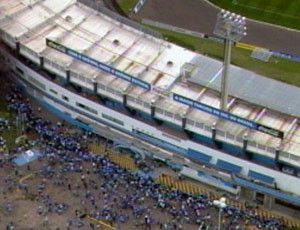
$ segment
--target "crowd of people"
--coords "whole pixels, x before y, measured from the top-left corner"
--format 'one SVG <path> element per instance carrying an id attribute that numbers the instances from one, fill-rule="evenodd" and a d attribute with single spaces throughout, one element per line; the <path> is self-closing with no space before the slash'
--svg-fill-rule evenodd
<path id="1" fill-rule="evenodd" d="M 99 142 L 105 144 L 109 150 L 111 143 L 105 139 L 105 133 L 102 137 L 83 131 L 68 133 L 64 122 L 54 122 L 43 118 L 40 114 L 36 114 L 32 108 L 29 100 L 26 100 L 17 87 L 12 86 L 11 92 L 6 95 L 8 109 L 13 113 L 22 115 L 24 126 L 24 134 L 35 132 L 38 136 L 38 140 L 34 142 L 34 146 L 26 145 L 28 147 L 39 148 L 39 158 L 34 162 L 27 164 L 26 170 L 32 173 L 35 168 L 39 169 L 33 173 L 42 180 L 37 183 L 18 183 L 12 178 L 1 178 L 6 187 L 5 193 L 12 192 L 17 186 L 25 196 L 31 194 L 33 198 L 39 205 L 35 208 L 37 215 L 41 217 L 43 228 L 52 224 L 47 216 L 52 215 L 66 216 L 64 225 L 53 228 L 57 230 L 78 228 L 87 229 L 96 229 L 102 222 L 116 229 L 168 229 L 172 230 L 185 229 L 217 229 L 218 222 L 219 208 L 213 205 L 213 200 L 205 193 L 195 195 L 187 194 L 178 190 L 173 190 L 155 182 L 152 177 L 145 177 L 137 171 L 131 171 L 123 168 L 109 161 L 105 155 L 90 153 L 88 146 L 88 142 Z M 245 229 L 245 226 L 255 226 L 260 229 L 285 229 L 281 220 L 259 216 L 252 207 L 241 210 L 234 206 L 229 205 L 221 210 L 222 219 L 221 224 L 223 229 Z M 56 194 L 50 194 L 50 188 L 55 189 L 67 194 L 68 199 L 62 200 L 56 199 Z M 6 229 L 20 229 L 12 220 L 6 223 Z M 5 209 L 7 213 L 11 213 L 15 210 L 11 203 L 5 203 Z M 13 165 L 16 177 L 20 174 L 18 166 Z M 19 148 L 9 154 L 16 154 L 21 150 L 27 150 Z M 42 229 L 34 226 L 30 229 Z M 97 222 L 91 220 L 103 221 Z"/>

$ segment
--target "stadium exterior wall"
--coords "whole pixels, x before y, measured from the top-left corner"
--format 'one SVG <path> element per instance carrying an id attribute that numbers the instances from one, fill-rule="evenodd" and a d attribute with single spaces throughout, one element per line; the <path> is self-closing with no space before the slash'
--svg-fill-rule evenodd
<path id="1" fill-rule="evenodd" d="M 35 89 L 32 93 L 32 95 L 47 104 L 53 107 L 62 114 L 68 114 L 74 119 L 79 118 L 78 114 L 93 122 L 102 123 L 115 129 L 135 137 L 140 137 L 133 132 L 137 130 L 146 134 L 151 137 L 154 137 L 158 140 L 162 140 L 159 142 L 160 147 L 169 148 L 173 146 L 172 150 L 177 152 L 187 157 L 187 153 L 188 149 L 194 149 L 211 157 L 210 164 L 216 166 L 218 160 L 220 159 L 242 167 L 241 174 L 247 176 L 250 169 L 262 174 L 268 175 L 272 175 L 277 185 L 277 189 L 298 195 L 300 195 L 300 189 L 299 178 L 268 168 L 262 166 L 224 153 L 192 141 L 188 139 L 184 140 L 184 139 L 177 140 L 170 138 L 161 131 L 152 126 L 106 107 L 106 106 L 93 102 L 62 87 L 45 78 L 37 72 L 27 66 L 8 52 L 1 48 L 0 51 L 4 53 L 7 60 L 12 71 L 14 71 L 17 77 Z M 123 121 L 123 125 L 117 124 L 111 121 L 103 119 L 103 117 L 108 116 Z M 80 107 L 76 106 L 76 103 L 86 105 L 95 110 L 93 112 L 88 111 Z M 68 98 L 67 101 L 61 98 L 64 96 Z M 23 72 L 22 74 L 15 68 L 17 68 Z M 153 142 L 150 137 L 147 141 Z M 65 119 L 69 119 L 67 115 Z M 56 94 L 53 93 L 54 90 Z"/>

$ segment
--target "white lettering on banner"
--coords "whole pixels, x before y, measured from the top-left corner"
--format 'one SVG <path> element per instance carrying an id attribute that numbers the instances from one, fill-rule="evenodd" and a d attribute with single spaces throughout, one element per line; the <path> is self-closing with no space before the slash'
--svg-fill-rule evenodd
<path id="1" fill-rule="evenodd" d="M 132 77 L 131 80 L 133 84 L 139 85 L 139 86 L 147 89 L 150 90 L 150 85 L 146 83 L 139 79 Z"/>
<path id="2" fill-rule="evenodd" d="M 220 111 L 216 109 L 214 109 L 213 112 L 214 115 L 219 116 L 220 116 Z"/>
<path id="3" fill-rule="evenodd" d="M 220 117 L 224 118 L 229 120 L 229 114 L 221 111 L 220 113 Z"/>
<path id="4" fill-rule="evenodd" d="M 177 101 L 178 101 L 184 104 L 189 105 L 193 107 L 193 101 L 189 100 L 189 99 L 178 96 L 176 96 Z"/>
<path id="5" fill-rule="evenodd" d="M 56 43 L 49 40 L 46 40 L 48 46 L 57 50 L 61 52 L 66 53 L 66 49 L 62 46 Z"/>
<path id="6" fill-rule="evenodd" d="M 265 133 L 276 137 L 280 137 L 281 136 L 279 131 L 275 130 L 274 129 L 265 127 L 260 125 L 257 129 L 258 130 Z"/>
<path id="7" fill-rule="evenodd" d="M 246 120 L 241 118 L 237 118 L 237 122 L 245 126 L 249 127 L 253 129 L 256 129 L 257 125 L 258 124 L 252 123 L 254 122 L 248 121 Z"/>
<path id="8" fill-rule="evenodd" d="M 86 63 L 91 65 L 95 67 L 98 67 L 98 62 L 92 59 L 85 56 L 79 55 L 82 56 L 82 61 L 84 61 Z"/>
<path id="9" fill-rule="evenodd" d="M 232 115 L 230 115 L 229 118 L 231 120 L 237 122 L 237 117 L 236 117 Z"/>
<path id="10" fill-rule="evenodd" d="M 115 73 L 115 75 L 121 78 L 130 82 L 131 82 L 131 77 L 128 75 L 120 71 L 116 70 Z"/>
<path id="11" fill-rule="evenodd" d="M 110 73 L 111 72 L 111 68 L 108 66 L 104 64 L 100 63 L 98 63 L 98 67 L 102 70 L 108 72 L 106 73 Z"/>
<path id="12" fill-rule="evenodd" d="M 73 51 L 68 49 L 66 53 L 71 56 L 77 59 L 79 59 L 78 55 L 75 51 L 74 53 Z"/>
<path id="13" fill-rule="evenodd" d="M 208 113 L 216 116 L 222 118 L 226 119 L 239 124 L 245 126 L 249 128 L 255 129 L 257 128 L 257 124 L 253 122 L 236 116 L 221 110 L 203 104 L 192 100 L 181 96 L 176 94 L 173 94 L 173 99 L 184 104 Z"/>
<path id="14" fill-rule="evenodd" d="M 206 106 L 197 102 L 194 102 L 194 106 L 193 107 L 203 111 L 205 111 L 209 113 L 213 114 L 213 109 L 208 106 Z"/>
<path id="15" fill-rule="evenodd" d="M 93 66 L 113 75 L 118 77 L 127 81 L 143 88 L 149 90 L 151 89 L 151 85 L 146 82 L 143 81 L 133 77 L 123 72 L 113 68 L 108 65 L 98 62 L 98 61 L 88 57 L 73 50 L 58 44 L 46 38 L 46 42 L 47 46 L 48 46 L 66 54 L 76 59 Z"/>

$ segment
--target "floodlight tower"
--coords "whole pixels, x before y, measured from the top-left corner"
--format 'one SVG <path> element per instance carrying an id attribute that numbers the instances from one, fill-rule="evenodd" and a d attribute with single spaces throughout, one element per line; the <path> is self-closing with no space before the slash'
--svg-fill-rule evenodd
<path id="1" fill-rule="evenodd" d="M 242 37 L 246 35 L 246 18 L 234 13 L 229 12 L 222 9 L 217 16 L 217 22 L 214 29 L 214 34 L 224 38 L 225 45 L 224 46 L 224 58 L 222 74 L 221 87 L 221 109 L 227 111 L 228 91 L 228 74 L 230 65 L 231 53 L 231 46 L 232 42 L 236 42 L 240 41 Z"/>
<path id="2" fill-rule="evenodd" d="M 221 230 L 221 216 L 223 209 L 227 207 L 226 200 L 226 198 L 225 197 L 221 197 L 219 200 L 215 200 L 213 201 L 213 205 L 217 207 L 218 209 L 219 207 L 218 223 L 218 228 L 216 229 Z"/>

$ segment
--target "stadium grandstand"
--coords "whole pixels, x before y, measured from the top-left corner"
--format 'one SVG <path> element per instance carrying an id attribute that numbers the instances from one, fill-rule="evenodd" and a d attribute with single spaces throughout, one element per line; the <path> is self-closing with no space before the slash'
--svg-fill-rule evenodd
<path id="1" fill-rule="evenodd" d="M 139 139 L 172 151 L 196 162 L 208 164 L 233 174 L 232 180 L 242 187 L 252 187 L 261 192 L 300 206 L 299 178 L 300 174 L 300 130 L 299 126 L 300 108 L 300 92 L 298 88 L 268 79 L 255 73 L 235 66 L 231 67 L 230 76 L 228 112 L 220 110 L 220 87 L 222 67 L 221 62 L 170 43 L 148 29 L 101 8 L 97 11 L 75 0 L 0 0 L 0 36 L 4 44 L 0 50 L 4 56 L 15 78 L 36 98 L 67 120 L 73 119 L 83 123 L 88 129 L 93 130 L 96 123 L 100 123 Z M 279 194 L 278 189 L 289 193 L 284 196 Z"/>

